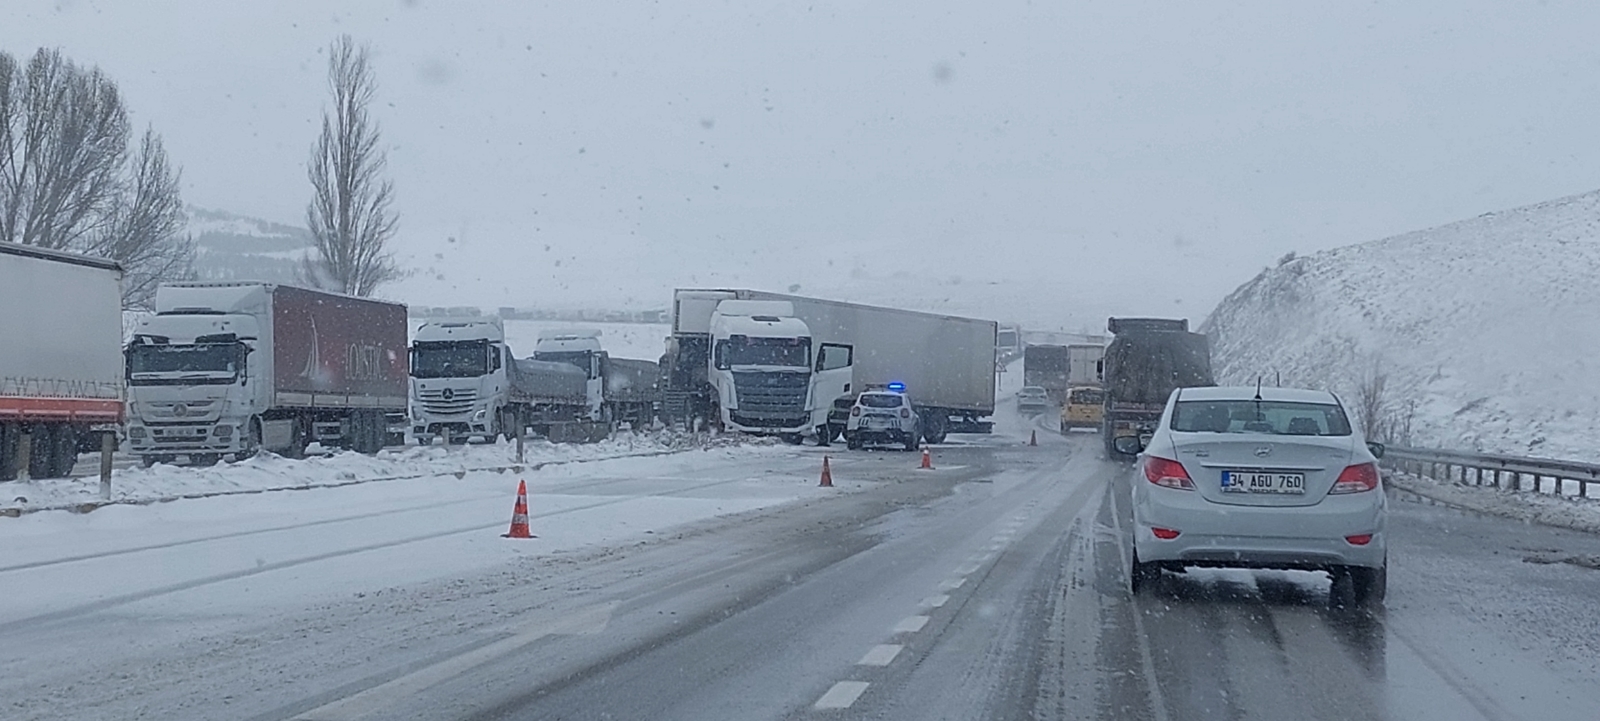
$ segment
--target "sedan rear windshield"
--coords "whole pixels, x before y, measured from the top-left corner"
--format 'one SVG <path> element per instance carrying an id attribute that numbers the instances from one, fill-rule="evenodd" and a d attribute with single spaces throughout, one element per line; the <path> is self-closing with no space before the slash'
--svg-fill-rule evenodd
<path id="1" fill-rule="evenodd" d="M 863 394 L 859 400 L 859 404 L 864 407 L 875 408 L 899 408 L 902 404 L 902 396 L 891 394 Z"/>
<path id="2" fill-rule="evenodd" d="M 1235 433 L 1252 433 L 1282 435 L 1347 436 L 1351 434 L 1351 425 L 1339 405 L 1298 402 L 1242 400 L 1204 400 L 1200 401 L 1178 401 L 1172 417 L 1171 430 L 1183 432 Z"/>

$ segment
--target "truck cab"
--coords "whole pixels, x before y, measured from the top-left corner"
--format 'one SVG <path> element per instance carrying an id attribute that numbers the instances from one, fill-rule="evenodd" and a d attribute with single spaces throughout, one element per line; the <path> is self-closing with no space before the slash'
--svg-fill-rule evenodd
<path id="1" fill-rule="evenodd" d="M 505 344 L 503 327 L 495 320 L 425 322 L 414 333 L 410 353 L 412 434 L 423 444 L 431 444 L 436 437 L 448 443 L 461 443 L 473 437 L 491 441 L 503 431 L 499 426 L 500 411 L 508 391 L 507 365 L 510 356 Z"/>
<path id="2" fill-rule="evenodd" d="M 724 428 L 750 433 L 784 436 L 792 440 L 827 427 L 827 414 L 833 399 L 848 391 L 852 372 L 850 345 L 824 344 L 814 349 L 811 330 L 803 320 L 794 317 L 792 305 L 787 301 L 722 300 L 717 306 L 710 320 L 711 350 L 706 377 L 713 390 L 714 411 Z"/>
<path id="3" fill-rule="evenodd" d="M 558 330 L 541 332 L 537 340 L 533 360 L 567 363 L 586 373 L 588 377 L 587 406 L 587 421 L 608 421 L 605 400 L 605 377 L 610 356 L 602 349 L 599 330 Z"/>
<path id="4" fill-rule="evenodd" d="M 131 450 L 148 464 L 186 456 L 193 464 L 208 465 L 228 454 L 239 460 L 254 454 L 262 442 L 261 421 L 252 422 L 250 409 L 267 406 L 272 392 L 271 382 L 260 369 L 262 360 L 255 352 L 262 333 L 257 314 L 247 309 L 266 302 L 246 288 L 224 303 L 215 302 L 226 293 L 212 291 L 205 303 L 188 303 L 183 289 L 163 288 L 158 297 L 158 313 L 139 322 L 125 351 L 129 406 L 126 430 Z"/>

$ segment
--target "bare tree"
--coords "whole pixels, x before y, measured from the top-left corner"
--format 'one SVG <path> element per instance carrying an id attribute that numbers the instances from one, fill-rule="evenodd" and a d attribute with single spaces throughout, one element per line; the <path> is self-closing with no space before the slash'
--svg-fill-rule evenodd
<path id="1" fill-rule="evenodd" d="M 96 68 L 81 68 L 54 49 L 39 49 L 24 68 L 9 55 L 0 51 L 0 240 L 85 253 L 120 261 L 127 271 L 124 306 L 146 304 L 157 281 L 186 277 L 194 253 L 192 243 L 181 235 L 185 221 L 176 170 L 170 166 L 158 135 L 147 130 L 137 155 L 130 160 L 128 152 L 131 130 L 117 84 Z"/>
<path id="2" fill-rule="evenodd" d="M 328 84 L 333 97 L 333 110 L 324 114 L 321 133 L 312 150 L 307 172 L 315 192 L 307 210 L 307 223 L 316 245 L 316 257 L 307 259 L 302 270 L 303 280 L 318 287 L 359 296 L 369 296 L 380 286 L 404 276 L 387 247 L 397 228 L 397 219 L 390 209 L 393 198 L 393 185 L 385 176 L 386 154 L 380 145 L 380 130 L 368 110 L 377 89 L 367 46 L 357 47 L 350 35 L 341 35 L 330 47 Z"/>
<path id="3" fill-rule="evenodd" d="M 123 294 L 125 307 L 149 308 L 157 287 L 162 281 L 193 277 L 194 244 L 185 231 L 186 219 L 179 191 L 181 173 L 170 166 L 160 137 L 148 128 L 132 163 L 128 180 L 114 207 L 110 226 L 91 248 L 91 253 L 118 261 L 124 267 Z"/>
<path id="4" fill-rule="evenodd" d="M 1368 439 L 1376 441 L 1387 441 L 1389 434 L 1387 423 L 1391 415 L 1388 394 L 1388 376 L 1380 361 L 1374 359 L 1368 369 L 1358 381 L 1356 392 L 1356 404 L 1355 411 L 1363 432 Z"/>

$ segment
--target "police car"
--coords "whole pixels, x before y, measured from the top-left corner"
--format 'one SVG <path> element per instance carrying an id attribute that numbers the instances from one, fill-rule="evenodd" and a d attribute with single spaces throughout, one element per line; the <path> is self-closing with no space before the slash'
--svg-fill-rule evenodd
<path id="1" fill-rule="evenodd" d="M 851 408 L 844 432 L 847 448 L 855 450 L 870 444 L 897 444 L 908 451 L 916 450 L 920 437 L 919 418 L 905 392 L 904 384 L 892 383 L 880 390 L 868 390 L 860 394 Z"/>

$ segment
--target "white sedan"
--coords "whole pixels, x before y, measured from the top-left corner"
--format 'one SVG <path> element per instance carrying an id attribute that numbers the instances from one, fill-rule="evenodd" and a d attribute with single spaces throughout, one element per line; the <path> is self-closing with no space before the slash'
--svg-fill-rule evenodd
<path id="1" fill-rule="evenodd" d="M 1167 569 L 1178 570 L 1191 566 L 1320 570 L 1328 572 L 1333 582 L 1329 596 L 1337 606 L 1380 606 L 1386 591 L 1385 498 L 1376 461 L 1384 450 L 1355 432 L 1339 399 L 1329 392 L 1280 388 L 1208 387 L 1178 389 L 1170 395 L 1157 429 L 1143 448 L 1135 436 L 1115 439 L 1120 452 L 1139 454 L 1133 475 L 1133 550 L 1131 585 L 1137 594 Z"/>

